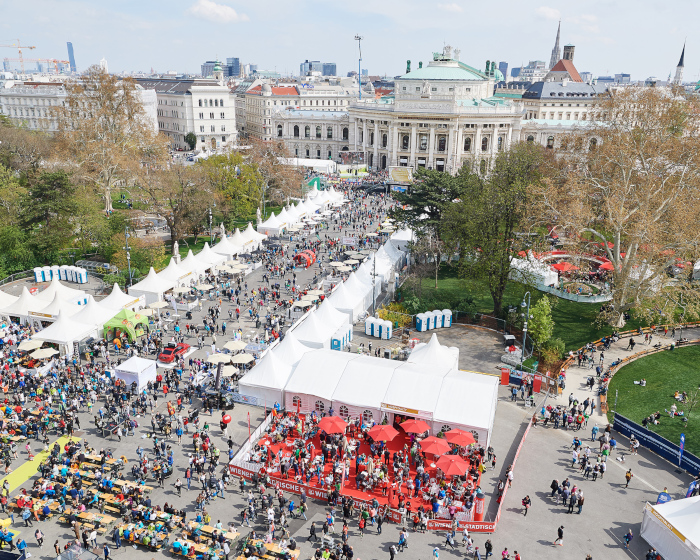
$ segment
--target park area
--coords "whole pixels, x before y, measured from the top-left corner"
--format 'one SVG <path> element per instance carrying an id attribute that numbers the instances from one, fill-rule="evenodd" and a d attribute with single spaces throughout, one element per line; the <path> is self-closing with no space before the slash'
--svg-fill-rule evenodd
<path id="1" fill-rule="evenodd" d="M 700 346 L 691 346 L 670 351 L 665 351 L 641 358 L 621 368 L 614 376 L 609 385 L 608 399 L 611 411 L 607 417 L 612 424 L 612 411 L 617 390 L 617 412 L 640 425 L 644 418 L 658 411 L 662 414 L 658 425 L 648 425 L 650 430 L 678 445 L 681 432 L 686 434 L 686 449 L 696 455 L 700 455 L 700 413 L 696 403 L 691 413 L 691 403 L 700 385 L 700 373 L 697 365 L 700 360 Z M 673 399 L 676 391 L 687 392 L 690 402 L 682 403 Z M 669 410 L 675 402 L 679 414 L 682 410 L 685 415 L 672 418 L 664 410 Z M 637 385 L 633 382 L 646 378 L 646 386 Z"/>

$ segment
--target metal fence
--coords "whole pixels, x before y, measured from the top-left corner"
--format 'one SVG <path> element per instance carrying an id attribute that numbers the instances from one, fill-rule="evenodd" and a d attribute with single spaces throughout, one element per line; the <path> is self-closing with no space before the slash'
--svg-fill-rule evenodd
<path id="1" fill-rule="evenodd" d="M 557 288 L 553 288 L 549 286 L 539 285 L 536 288 L 540 291 L 554 295 L 559 298 L 575 302 L 590 303 L 601 303 L 609 301 L 612 299 L 612 294 L 608 292 L 590 295 L 582 294 L 575 294 L 564 291 Z"/>

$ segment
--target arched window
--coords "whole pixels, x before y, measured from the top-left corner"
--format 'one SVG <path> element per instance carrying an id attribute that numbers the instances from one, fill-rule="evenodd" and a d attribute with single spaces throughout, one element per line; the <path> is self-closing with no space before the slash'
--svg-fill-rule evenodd
<path id="1" fill-rule="evenodd" d="M 438 151 L 445 151 L 446 147 L 446 137 L 444 136 L 440 136 L 438 140 Z"/>
<path id="2" fill-rule="evenodd" d="M 344 140 L 348 140 L 349 130 L 347 127 L 344 127 L 342 131 L 342 139 Z"/>
<path id="3" fill-rule="evenodd" d="M 323 414 L 325 410 L 325 404 L 322 400 L 317 400 L 315 403 L 314 407 L 315 411 L 319 414 Z"/>
<path id="4" fill-rule="evenodd" d="M 302 406 L 301 398 L 298 396 L 294 396 L 293 399 L 292 403 L 294 408 L 298 408 Z"/>
<path id="5" fill-rule="evenodd" d="M 362 414 L 362 420 L 365 424 L 369 425 L 373 423 L 373 415 L 372 411 L 368 410 L 364 410 Z"/>
<path id="6" fill-rule="evenodd" d="M 349 410 L 347 406 L 343 405 L 342 404 L 339 408 L 339 416 L 344 419 L 347 420 L 349 417 Z"/>
<path id="7" fill-rule="evenodd" d="M 489 141 L 488 137 L 484 137 L 483 139 L 482 137 L 482 145 L 481 147 L 482 151 L 488 151 Z"/>
<path id="8" fill-rule="evenodd" d="M 308 138 L 310 137 L 310 126 L 306 125 L 308 126 L 305 126 L 305 137 Z"/>
<path id="9" fill-rule="evenodd" d="M 204 101 L 204 107 L 205 107 L 209 106 L 207 105 L 207 101 L 206 99 L 202 100 Z"/>
<path id="10" fill-rule="evenodd" d="M 375 142 L 375 137 L 374 132 L 371 132 L 370 135 L 370 145 L 373 146 Z"/>
<path id="11" fill-rule="evenodd" d="M 214 100 L 215 106 L 216 107 L 218 107 L 218 100 Z"/>
<path id="12" fill-rule="evenodd" d="M 318 126 L 316 128 L 316 138 L 321 138 L 321 128 L 322 127 Z"/>
<path id="13" fill-rule="evenodd" d="M 278 137 L 282 137 L 283 129 L 282 125 L 281 124 L 277 126 L 277 135 Z"/>
<path id="14" fill-rule="evenodd" d="M 388 143 L 388 139 L 387 134 L 383 134 L 382 137 L 382 147 L 385 148 L 386 148 Z"/>
<path id="15" fill-rule="evenodd" d="M 213 107 L 214 105 L 213 106 L 213 101 L 211 98 L 209 101 L 209 107 Z"/>
<path id="16" fill-rule="evenodd" d="M 299 126 L 297 125 L 295 125 L 293 130 L 293 134 L 295 138 L 298 138 L 299 136 Z"/>
<path id="17" fill-rule="evenodd" d="M 343 146 L 341 150 L 342 151 L 349 151 L 349 147 L 347 146 Z"/>
<path id="18" fill-rule="evenodd" d="M 464 140 L 464 152 L 470 152 L 471 150 L 472 142 L 472 138 L 470 137 L 466 137 Z"/>
<path id="19" fill-rule="evenodd" d="M 409 148 L 409 146 L 410 140 L 408 135 L 403 135 L 402 138 L 402 149 L 404 150 L 408 150 Z"/>
<path id="20" fill-rule="evenodd" d="M 327 138 L 332 139 L 333 137 L 333 130 L 331 126 L 328 126 L 327 129 Z"/>
<path id="21" fill-rule="evenodd" d="M 597 147 L 597 139 L 592 137 L 589 143 L 589 150 L 592 151 Z"/>
<path id="22" fill-rule="evenodd" d="M 546 148 L 551 149 L 555 148 L 554 147 L 554 136 L 549 136 L 547 139 L 547 141 Z"/>
<path id="23" fill-rule="evenodd" d="M 382 155 L 381 161 L 381 165 L 382 169 L 386 169 L 386 163 L 387 159 L 386 155 Z"/>
<path id="24" fill-rule="evenodd" d="M 498 151 L 502 151 L 503 147 L 503 137 L 501 136 L 499 136 L 497 142 L 497 147 Z"/>
<path id="25" fill-rule="evenodd" d="M 305 151 L 306 155 L 306 158 L 309 158 L 310 156 L 310 149 L 308 148 L 307 147 Z"/>
<path id="26" fill-rule="evenodd" d="M 373 167 L 374 163 L 373 158 L 373 153 L 370 153 L 369 156 L 369 166 L 372 167 Z"/>
<path id="27" fill-rule="evenodd" d="M 486 160 L 483 160 L 482 158 L 480 165 L 480 171 L 481 175 L 485 175 L 486 171 Z"/>
<path id="28" fill-rule="evenodd" d="M 446 424 L 441 426 L 440 432 L 441 432 L 444 434 L 452 429 L 451 428 L 449 425 L 448 425 Z"/>
<path id="29" fill-rule="evenodd" d="M 202 107 L 202 101 L 200 98 L 199 103 L 199 107 Z"/>
<path id="30" fill-rule="evenodd" d="M 328 158 L 329 160 L 332 159 L 332 151 L 329 147 L 327 154 L 328 152 Z"/>
<path id="31" fill-rule="evenodd" d="M 534 142 L 534 136 L 530 135 L 527 138 L 527 142 L 531 143 Z"/>

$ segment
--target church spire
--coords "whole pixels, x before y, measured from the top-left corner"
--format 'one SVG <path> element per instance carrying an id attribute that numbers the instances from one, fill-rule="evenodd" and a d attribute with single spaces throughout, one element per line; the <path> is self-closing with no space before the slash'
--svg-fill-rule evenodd
<path id="1" fill-rule="evenodd" d="M 561 58 L 560 39 L 560 35 L 561 21 L 560 19 L 558 27 L 555 44 L 551 54 L 549 69 L 555 66 Z"/>
<path id="2" fill-rule="evenodd" d="M 673 82 L 676 85 L 681 85 L 683 76 L 684 64 L 685 46 L 685 42 L 684 44 L 680 59 L 676 68 L 675 76 Z"/>

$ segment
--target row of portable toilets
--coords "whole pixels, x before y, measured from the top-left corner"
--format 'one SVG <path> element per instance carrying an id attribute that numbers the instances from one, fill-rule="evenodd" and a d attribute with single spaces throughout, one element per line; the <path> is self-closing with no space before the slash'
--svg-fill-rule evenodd
<path id="1" fill-rule="evenodd" d="M 435 310 L 418 314 L 416 316 L 416 330 L 422 332 L 439 328 L 447 328 L 451 327 L 452 321 L 452 311 L 448 309 L 443 310 Z"/>
<path id="2" fill-rule="evenodd" d="M 391 321 L 379 319 L 370 316 L 365 322 L 365 335 L 371 336 L 382 339 L 388 340 L 392 338 L 393 326 Z"/>
<path id="3" fill-rule="evenodd" d="M 59 266 L 52 266 L 38 267 L 34 268 L 35 282 L 39 283 L 51 281 L 55 276 L 60 280 L 82 284 L 87 283 L 88 279 L 87 270 L 80 267 L 67 265 Z"/>

